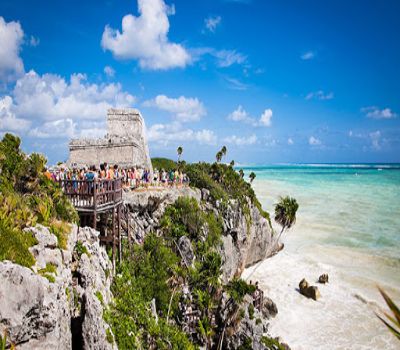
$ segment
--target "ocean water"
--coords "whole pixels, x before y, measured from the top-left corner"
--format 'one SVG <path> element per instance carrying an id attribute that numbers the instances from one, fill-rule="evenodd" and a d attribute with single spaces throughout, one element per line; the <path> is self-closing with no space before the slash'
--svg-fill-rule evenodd
<path id="1" fill-rule="evenodd" d="M 400 349 L 400 342 L 383 326 L 374 313 L 387 308 L 377 289 L 377 285 L 382 286 L 400 305 L 400 165 L 383 164 L 379 165 L 364 164 L 360 165 L 335 164 L 325 165 L 314 164 L 302 165 L 298 164 L 244 168 L 247 175 L 253 170 L 256 174 L 253 187 L 264 208 L 273 214 L 273 206 L 278 200 L 280 195 L 290 195 L 297 199 L 299 206 L 296 225 L 282 235 L 284 250 L 275 256 L 245 271 L 244 278 L 259 281 L 260 285 L 276 303 L 279 311 L 277 317 L 271 321 L 270 332 L 275 336 L 279 336 L 294 349 Z M 321 297 L 317 302 L 304 298 L 298 291 L 298 283 L 303 277 L 320 289 Z M 317 278 L 323 273 L 329 273 L 330 284 L 325 285 L 316 284 Z"/>

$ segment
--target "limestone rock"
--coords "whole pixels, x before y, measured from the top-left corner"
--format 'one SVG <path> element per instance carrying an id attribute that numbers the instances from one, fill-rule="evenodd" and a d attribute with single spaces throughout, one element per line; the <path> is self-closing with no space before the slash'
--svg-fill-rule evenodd
<path id="1" fill-rule="evenodd" d="M 329 282 L 329 278 L 328 274 L 323 274 L 319 276 L 318 282 L 324 284 L 328 283 Z"/>
<path id="2" fill-rule="evenodd" d="M 267 297 L 264 297 L 264 300 L 262 308 L 262 315 L 268 319 L 272 318 L 276 316 L 278 312 L 278 309 L 275 303 L 273 300 Z"/>
<path id="3" fill-rule="evenodd" d="M 115 349 L 115 345 L 109 343 L 106 339 L 106 332 L 109 327 L 103 319 L 103 303 L 109 303 L 112 298 L 110 290 L 112 265 L 103 247 L 99 246 L 98 232 L 89 228 L 79 229 L 72 225 L 67 244 L 67 249 L 63 250 L 57 248 L 57 238 L 44 226 L 38 225 L 25 231 L 34 234 L 39 243 L 29 249 L 36 259 L 35 265 L 30 269 L 8 262 L 0 262 L 0 334 L 7 330 L 9 344 L 14 343 L 18 349 L 63 349 L 80 348 L 97 350 L 110 349 Z M 38 273 L 50 263 L 56 267 L 56 273 L 50 273 L 54 278 L 54 284 Z M 74 247 L 79 239 L 87 249 L 87 254 L 82 254 L 79 260 L 75 261 Z M 99 300 L 98 293 L 100 293 L 103 301 Z"/>
<path id="4" fill-rule="evenodd" d="M 192 244 L 189 238 L 185 236 L 183 236 L 179 238 L 178 243 L 179 250 L 187 266 L 191 266 L 193 263 L 195 258 L 193 249 Z"/>
<path id="5" fill-rule="evenodd" d="M 309 286 L 308 282 L 303 278 L 300 282 L 299 285 L 299 289 L 301 294 L 316 301 L 317 300 L 320 298 L 320 293 L 317 286 Z"/>

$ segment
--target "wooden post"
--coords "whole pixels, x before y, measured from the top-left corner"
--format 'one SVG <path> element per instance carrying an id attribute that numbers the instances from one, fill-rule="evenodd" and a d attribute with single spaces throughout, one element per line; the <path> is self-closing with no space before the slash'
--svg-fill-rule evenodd
<path id="1" fill-rule="evenodd" d="M 121 230 L 121 205 L 122 204 L 118 205 L 117 213 L 118 227 L 118 242 L 119 258 L 119 262 L 123 261 L 122 260 L 122 247 Z"/>
<path id="2" fill-rule="evenodd" d="M 125 214 L 127 225 L 127 232 L 128 240 L 128 244 L 129 254 L 131 250 L 131 245 L 130 228 L 130 220 L 129 211 L 127 210 L 125 210 Z"/>
<path id="3" fill-rule="evenodd" d="M 96 220 L 97 198 L 97 194 L 96 181 L 94 178 L 93 183 L 93 205 L 94 209 L 93 216 L 93 227 L 96 231 L 96 227 L 97 223 Z"/>
<path id="4" fill-rule="evenodd" d="M 116 251 L 115 253 L 116 248 L 115 232 L 115 208 L 112 208 L 112 260 L 114 272 L 115 273 L 115 259 Z"/>

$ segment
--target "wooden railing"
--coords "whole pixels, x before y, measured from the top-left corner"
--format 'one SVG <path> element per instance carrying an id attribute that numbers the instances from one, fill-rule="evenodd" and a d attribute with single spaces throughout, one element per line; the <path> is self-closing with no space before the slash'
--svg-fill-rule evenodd
<path id="1" fill-rule="evenodd" d="M 108 179 L 103 179 L 99 180 L 61 180 L 59 181 L 64 193 L 71 201 L 74 206 L 78 209 L 98 211 L 98 210 L 118 204 L 122 201 L 122 179 L 106 180 Z"/>

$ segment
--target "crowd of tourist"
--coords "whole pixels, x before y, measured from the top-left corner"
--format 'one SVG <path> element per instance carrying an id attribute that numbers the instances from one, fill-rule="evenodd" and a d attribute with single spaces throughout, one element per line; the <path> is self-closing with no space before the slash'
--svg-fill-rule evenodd
<path id="1" fill-rule="evenodd" d="M 123 187 L 134 189 L 142 187 L 181 187 L 189 184 L 189 179 L 187 175 L 178 169 L 167 171 L 163 169 L 159 170 L 155 169 L 152 170 L 133 167 L 129 168 L 121 168 L 117 165 L 113 165 L 111 166 L 106 163 L 102 163 L 98 169 L 96 166 L 85 167 L 80 169 L 76 168 L 69 168 L 65 166 L 59 166 L 45 171 L 45 176 L 55 181 L 70 180 L 110 180 L 122 178 Z"/>

